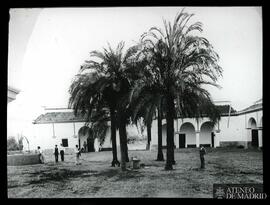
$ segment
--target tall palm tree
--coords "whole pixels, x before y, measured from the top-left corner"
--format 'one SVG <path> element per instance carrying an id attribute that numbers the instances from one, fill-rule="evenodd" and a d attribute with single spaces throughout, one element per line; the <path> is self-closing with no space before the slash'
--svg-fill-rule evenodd
<path id="1" fill-rule="evenodd" d="M 93 122 L 97 122 L 100 118 L 104 118 L 109 116 L 111 123 L 111 131 L 112 151 L 113 155 L 112 166 L 115 166 L 116 164 L 120 164 L 117 158 L 116 138 L 115 113 L 114 105 L 115 103 L 111 97 L 111 100 L 109 95 L 111 87 L 105 86 L 106 80 L 104 74 L 98 70 L 93 67 L 89 72 L 85 72 L 85 67 L 89 65 L 85 63 L 81 68 L 78 74 L 74 78 L 69 90 L 70 94 L 69 107 L 74 109 L 75 116 L 80 112 L 87 115 L 87 124 L 92 121 Z M 109 115 L 106 115 L 103 108 L 107 108 L 109 111 Z M 95 116 L 92 115 L 95 110 Z M 96 114 L 98 112 L 99 116 Z"/>
<path id="2" fill-rule="evenodd" d="M 150 80 L 134 87 L 135 96 L 141 96 L 139 95 L 149 89 L 152 96 L 158 96 L 164 98 L 165 105 L 164 108 L 167 125 L 167 153 L 165 170 L 169 170 L 173 169 L 174 157 L 174 119 L 178 116 L 185 116 L 202 117 L 202 111 L 208 110 L 216 110 L 210 95 L 203 86 L 208 85 L 219 87 L 216 82 L 222 74 L 222 70 L 218 63 L 219 57 L 207 39 L 196 35 L 196 32 L 202 32 L 202 23 L 196 22 L 190 25 L 188 23 L 193 14 L 189 14 L 183 11 L 177 14 L 173 23 L 164 21 L 164 30 L 154 27 L 150 28 L 148 32 L 142 35 L 141 43 L 143 47 L 141 54 L 147 59 L 148 64 L 145 68 L 145 72 L 149 73 Z M 138 111 L 140 106 L 146 105 L 146 101 L 151 97 L 146 97 L 141 99 L 141 103 L 137 103 Z M 218 112 L 216 116 L 211 119 L 214 121 L 218 120 Z"/>
<path id="3" fill-rule="evenodd" d="M 85 112 L 90 119 L 93 108 L 99 110 L 105 107 L 108 107 L 110 111 L 111 125 L 111 134 L 113 153 L 113 159 L 112 163 L 113 167 L 118 161 L 117 159 L 116 142 L 116 129 L 119 129 L 120 138 L 121 164 L 122 170 L 126 169 L 125 163 L 128 159 L 126 125 L 128 122 L 128 112 L 126 108 L 125 101 L 126 95 L 128 95 L 130 84 L 127 70 L 133 67 L 133 62 L 131 59 L 136 52 L 137 52 L 136 47 L 131 47 L 123 54 L 124 42 L 120 42 L 115 50 L 112 49 L 110 45 L 108 45 L 108 49 L 103 48 L 103 52 L 97 51 L 92 51 L 90 54 L 91 60 L 88 60 L 81 68 L 79 72 L 78 79 L 75 79 L 72 84 L 70 90 L 71 95 L 70 104 L 74 109 L 75 113 L 78 111 Z"/>

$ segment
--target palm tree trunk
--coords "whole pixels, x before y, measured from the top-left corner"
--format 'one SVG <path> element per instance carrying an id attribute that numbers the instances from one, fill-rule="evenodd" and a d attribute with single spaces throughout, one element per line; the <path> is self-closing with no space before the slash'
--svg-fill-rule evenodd
<path id="1" fill-rule="evenodd" d="M 146 150 L 150 150 L 151 135 L 151 123 L 147 123 L 147 143 Z"/>
<path id="2" fill-rule="evenodd" d="M 112 107 L 110 110 L 111 122 L 111 135 L 112 145 L 112 149 L 113 159 L 111 165 L 113 167 L 115 167 L 115 165 L 120 165 L 120 163 L 117 158 L 117 152 L 116 135 L 116 126 L 115 111 Z"/>
<path id="3" fill-rule="evenodd" d="M 162 109 L 158 108 L 158 148 L 157 161 L 164 161 L 164 158 L 162 150 L 162 115 L 161 110 Z"/>
<path id="4" fill-rule="evenodd" d="M 166 152 L 167 157 L 166 161 L 165 170 L 171 170 L 173 169 L 174 153 L 174 123 L 173 119 L 174 111 L 174 102 L 173 98 L 169 93 L 166 100 L 167 102 L 166 116 L 167 126 L 167 154 Z"/>
<path id="5" fill-rule="evenodd" d="M 127 138 L 126 129 L 126 123 L 125 119 L 121 116 L 119 128 L 120 142 L 121 161 L 121 167 L 122 171 L 126 171 L 126 162 L 128 162 L 129 161 L 128 156 Z"/>
<path id="6" fill-rule="evenodd" d="M 128 151 L 127 139 L 127 135 L 126 132 L 127 134 L 126 130 L 126 126 L 124 126 L 124 131 L 125 139 L 124 137 L 125 149 L 125 154 L 126 158 L 125 156 L 126 162 L 129 162 Z"/>

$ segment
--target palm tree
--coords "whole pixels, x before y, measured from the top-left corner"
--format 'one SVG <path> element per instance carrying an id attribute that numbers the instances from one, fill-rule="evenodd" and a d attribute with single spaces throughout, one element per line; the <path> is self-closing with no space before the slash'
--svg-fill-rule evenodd
<path id="1" fill-rule="evenodd" d="M 114 110 L 114 106 L 115 102 L 108 95 L 110 87 L 106 87 L 106 89 L 104 89 L 105 78 L 103 73 L 93 67 L 89 72 L 85 72 L 85 67 L 89 65 L 85 63 L 81 68 L 78 74 L 74 78 L 69 90 L 70 94 L 69 107 L 73 109 L 76 116 L 79 112 L 83 114 L 87 114 L 87 125 L 91 122 L 97 122 L 101 118 L 105 118 L 109 116 L 111 123 L 111 129 L 112 151 L 113 155 L 112 166 L 120 163 L 117 158 L 116 139 L 116 131 Z M 102 109 L 106 107 L 110 112 L 108 116 Z M 95 110 L 95 116 L 93 116 L 93 110 Z M 103 90 L 103 93 L 100 92 Z"/>
<path id="2" fill-rule="evenodd" d="M 71 96 L 70 101 L 70 105 L 74 108 L 75 114 L 80 110 L 82 113 L 86 113 L 90 120 L 93 108 L 100 110 L 105 107 L 109 108 L 111 121 L 111 134 L 113 152 L 113 156 L 112 167 L 118 162 L 117 158 L 116 143 L 116 129 L 119 129 L 120 138 L 121 164 L 122 170 L 126 169 L 125 163 L 128 161 L 127 138 L 126 131 L 126 124 L 129 123 L 128 118 L 128 111 L 125 104 L 126 95 L 128 95 L 130 84 L 128 77 L 129 75 L 127 71 L 128 70 L 133 67 L 133 62 L 131 59 L 133 55 L 137 52 L 136 47 L 130 47 L 123 55 L 124 42 L 120 42 L 115 50 L 112 49 L 110 45 L 108 45 L 108 49 L 103 48 L 103 52 L 93 51 L 89 55 L 93 58 L 87 61 L 81 68 L 77 79 L 74 80 L 70 89 Z"/>
<path id="3" fill-rule="evenodd" d="M 164 30 L 154 27 L 150 28 L 149 32 L 142 35 L 141 43 L 143 47 L 141 54 L 147 59 L 148 63 L 143 72 L 149 73 L 149 77 L 147 82 L 139 83 L 141 85 L 133 87 L 135 96 L 139 96 L 148 90 L 149 95 L 158 96 L 164 99 L 165 104 L 164 108 L 167 125 L 167 153 L 165 170 L 169 170 L 173 169 L 174 157 L 174 125 L 173 120 L 177 117 L 176 113 L 180 116 L 184 116 L 203 117 L 202 111 L 216 110 L 210 95 L 203 86 L 208 85 L 219 87 L 217 84 L 218 77 L 222 75 L 222 70 L 218 63 L 219 58 L 217 54 L 208 40 L 202 37 L 193 34 L 202 31 L 202 25 L 199 21 L 188 26 L 188 23 L 193 14 L 186 13 L 182 10 L 175 18 L 173 24 L 164 21 Z M 149 96 L 146 96 L 137 103 L 137 110 L 146 105 Z M 218 113 L 215 111 L 216 117 L 212 117 L 213 122 L 218 120 Z"/>

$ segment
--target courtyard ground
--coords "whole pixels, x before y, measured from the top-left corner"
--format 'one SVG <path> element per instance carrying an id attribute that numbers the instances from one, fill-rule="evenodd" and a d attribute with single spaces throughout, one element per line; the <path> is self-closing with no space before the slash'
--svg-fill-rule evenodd
<path id="1" fill-rule="evenodd" d="M 18 166 L 7 166 L 8 182 L 8 198 L 77 198 L 100 197 L 174 197 L 197 198 L 212 198 L 213 194 L 213 183 L 263 183 L 263 175 L 262 152 L 258 150 L 247 149 L 227 148 L 207 149 L 206 162 L 206 167 L 204 170 L 200 169 L 200 163 L 198 149 L 194 148 L 186 149 L 175 149 L 175 156 L 176 164 L 173 171 L 164 171 L 165 162 L 155 162 L 157 151 L 129 151 L 129 157 L 136 156 L 146 166 L 137 170 L 132 170 L 122 173 L 119 167 L 110 167 L 112 156 L 111 151 L 107 151 L 94 153 L 83 153 L 81 159 L 81 165 L 75 165 L 75 156 L 71 155 L 66 155 L 65 162 L 56 164 L 55 165 L 53 155 L 46 156 L 46 164 Z M 165 158 L 166 156 L 166 149 L 163 152 Z M 118 157 L 120 160 L 120 155 L 118 152 Z"/>

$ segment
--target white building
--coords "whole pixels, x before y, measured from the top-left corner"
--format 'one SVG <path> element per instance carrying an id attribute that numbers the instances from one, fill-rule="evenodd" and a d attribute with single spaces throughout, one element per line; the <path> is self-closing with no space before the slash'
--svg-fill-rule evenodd
<path id="1" fill-rule="evenodd" d="M 254 147 L 262 147 L 263 143 L 262 140 L 262 123 L 263 111 L 262 100 L 259 100 L 253 105 L 243 110 L 237 112 L 228 105 L 218 106 L 222 114 L 221 119 L 216 125 L 213 125 L 207 117 L 200 119 L 190 118 L 178 119 L 174 121 L 175 134 L 174 138 L 175 148 L 199 147 L 201 145 L 211 147 L 236 146 L 241 145 L 245 147 L 253 146 Z M 95 143 L 86 130 L 85 123 L 86 119 L 82 116 L 74 116 L 73 111 L 69 109 L 46 109 L 46 113 L 39 116 L 34 122 L 34 131 L 35 133 L 31 143 L 32 147 L 40 146 L 44 149 L 53 149 L 55 145 L 63 144 L 67 151 L 71 148 L 72 151 L 76 144 L 83 148 L 86 143 L 86 151 L 97 151 L 94 146 L 97 142 Z M 157 129 L 157 120 L 155 119 L 152 124 L 152 134 L 151 149 L 156 149 L 158 144 Z M 110 129 L 108 129 L 102 149 L 107 150 L 111 149 Z M 162 119 L 162 134 L 163 138 L 162 142 L 163 146 L 166 146 L 166 120 Z M 128 133 L 134 133 L 134 127 L 130 126 L 126 129 Z M 119 134 L 117 131 L 117 145 L 119 145 Z"/>
<path id="2" fill-rule="evenodd" d="M 230 105 L 218 106 L 222 114 L 219 122 L 215 126 L 210 122 L 209 118 L 196 119 L 192 118 L 177 119 L 174 123 L 175 132 L 174 141 L 176 148 L 193 147 L 198 147 L 201 145 L 212 147 L 236 146 L 241 145 L 245 147 L 262 147 L 263 143 L 262 141 L 263 121 L 263 109 L 262 100 L 259 100 L 253 105 L 243 110 L 236 112 L 230 111 Z M 152 127 L 152 146 L 157 146 L 157 120 L 154 120 Z M 164 118 L 162 121 L 162 135 L 163 137 L 162 142 L 163 146 L 166 146 L 166 121 Z"/>

